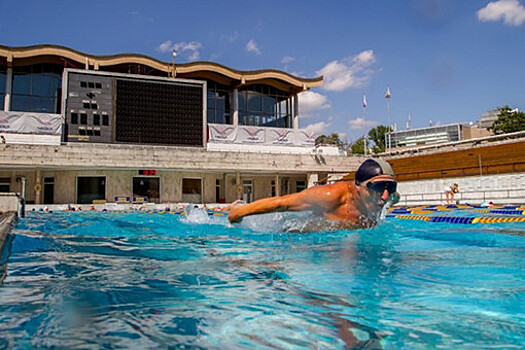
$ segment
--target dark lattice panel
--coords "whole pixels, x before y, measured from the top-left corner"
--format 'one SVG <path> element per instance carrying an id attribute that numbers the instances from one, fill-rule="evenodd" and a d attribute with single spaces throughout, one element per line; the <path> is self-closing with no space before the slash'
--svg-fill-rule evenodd
<path id="1" fill-rule="evenodd" d="M 203 146 L 203 88 L 198 86 L 117 79 L 116 108 L 116 141 L 130 143 L 165 144 L 187 146 Z"/>

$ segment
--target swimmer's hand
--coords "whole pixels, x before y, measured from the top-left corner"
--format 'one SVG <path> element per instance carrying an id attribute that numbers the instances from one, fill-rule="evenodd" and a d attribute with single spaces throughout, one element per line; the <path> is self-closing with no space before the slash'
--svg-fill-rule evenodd
<path id="1" fill-rule="evenodd" d="M 240 212 L 240 208 L 238 207 L 232 207 L 228 215 L 228 219 L 230 223 L 234 223 L 239 222 L 242 220 L 243 216 Z"/>

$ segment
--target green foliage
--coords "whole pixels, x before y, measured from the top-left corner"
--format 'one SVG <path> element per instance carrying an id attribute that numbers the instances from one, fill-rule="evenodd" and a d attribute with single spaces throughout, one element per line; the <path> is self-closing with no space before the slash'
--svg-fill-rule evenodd
<path id="1" fill-rule="evenodd" d="M 352 154 L 364 154 L 364 137 L 361 137 L 351 144 L 350 149 Z M 369 141 L 367 138 L 367 147 L 369 150 Z"/>
<path id="2" fill-rule="evenodd" d="M 378 125 L 378 126 L 372 129 L 368 132 L 369 139 L 373 141 L 374 142 L 373 153 L 380 153 L 384 152 L 386 148 L 385 141 L 385 136 L 390 129 L 391 132 L 391 128 L 388 127 L 383 125 Z"/>
<path id="3" fill-rule="evenodd" d="M 338 133 L 332 133 L 332 134 L 328 136 L 325 135 L 321 135 L 315 139 L 315 145 L 326 144 L 336 145 L 340 147 L 342 147 L 344 143 L 340 140 L 339 135 Z"/>
<path id="4" fill-rule="evenodd" d="M 496 134 L 500 134 L 516 132 L 525 130 L 525 113 L 515 111 L 514 113 L 507 104 L 506 106 L 498 108 L 499 113 L 498 118 L 489 129 Z"/>

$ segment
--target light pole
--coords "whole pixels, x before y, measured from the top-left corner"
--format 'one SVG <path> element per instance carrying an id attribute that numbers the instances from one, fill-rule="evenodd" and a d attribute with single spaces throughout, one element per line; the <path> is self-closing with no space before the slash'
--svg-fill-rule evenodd
<path id="1" fill-rule="evenodd" d="M 364 145 L 364 154 L 366 157 L 367 153 L 367 136 L 366 129 L 367 131 L 366 124 L 366 111 L 367 105 L 366 94 L 363 94 L 363 107 L 364 111 L 363 116 L 364 130 L 365 128 L 364 141 L 363 139 Z"/>
<path id="2" fill-rule="evenodd" d="M 177 55 L 177 51 L 178 50 L 174 49 L 172 51 L 172 62 L 173 70 L 172 75 L 174 79 L 176 76 L 176 68 L 175 63 Z"/>
<path id="3" fill-rule="evenodd" d="M 391 97 L 390 93 L 389 86 L 387 86 L 385 97 L 387 101 L 387 134 L 388 144 L 386 145 L 388 149 L 389 152 L 391 152 L 391 139 L 390 120 L 390 97 Z"/>

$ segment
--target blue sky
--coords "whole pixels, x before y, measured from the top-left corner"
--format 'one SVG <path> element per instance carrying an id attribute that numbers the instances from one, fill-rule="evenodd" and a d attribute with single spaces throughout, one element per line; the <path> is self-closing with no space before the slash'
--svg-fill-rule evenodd
<path id="1" fill-rule="evenodd" d="M 177 62 L 212 61 L 240 70 L 279 69 L 303 77 L 325 76 L 324 86 L 300 95 L 301 127 L 309 127 L 324 133 L 339 132 L 351 142 L 377 124 L 387 124 L 387 105 L 384 96 L 388 84 L 391 92 L 391 120 L 404 130 L 410 113 L 412 128 L 448 123 L 476 121 L 482 113 L 506 104 L 514 108 L 525 109 L 525 0 L 459 0 L 275 1 L 134 1 L 54 1 L 0 0 L 0 45 L 21 46 L 40 44 L 59 44 L 90 54 L 141 53 L 170 63 L 172 47 L 179 51 Z M 363 119 L 362 95 L 367 95 L 366 124 Z"/>

